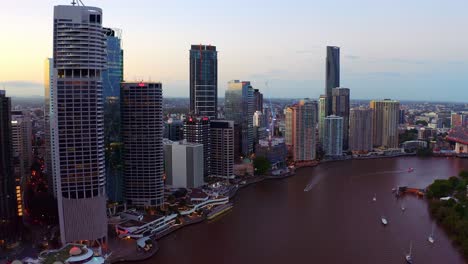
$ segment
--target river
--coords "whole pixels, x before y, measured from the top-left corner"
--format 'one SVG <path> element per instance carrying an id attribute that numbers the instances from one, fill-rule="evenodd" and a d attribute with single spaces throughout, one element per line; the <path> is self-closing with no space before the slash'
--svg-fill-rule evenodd
<path id="1" fill-rule="evenodd" d="M 431 231 L 432 221 L 429 215 L 427 202 L 412 195 L 397 200 L 390 190 L 395 187 L 406 185 L 410 187 L 424 188 L 436 178 L 447 178 L 458 173 L 462 169 L 468 169 L 468 159 L 400 157 L 385 159 L 343 161 L 325 164 L 312 168 L 304 168 L 297 171 L 297 175 L 287 179 L 266 181 L 249 186 L 239 191 L 234 200 L 234 208 L 229 212 L 212 221 L 189 226 L 173 233 L 159 241 L 160 250 L 154 257 L 143 263 L 337 263 L 405 263 L 404 256 L 409 250 L 410 240 L 413 245 L 412 253 L 415 263 L 465 263 L 460 254 L 439 226 L 435 227 L 435 245 L 430 245 L 427 238 Z M 380 219 L 382 215 L 386 216 L 389 222 L 387 226 L 382 225 Z M 304 188 L 309 184 L 313 184 L 311 190 L 304 193 Z M 404 212 L 400 209 L 402 202 L 406 208 Z M 414 168 L 414 172 L 408 173 L 408 167 Z M 371 201 L 375 193 L 377 202 Z"/>

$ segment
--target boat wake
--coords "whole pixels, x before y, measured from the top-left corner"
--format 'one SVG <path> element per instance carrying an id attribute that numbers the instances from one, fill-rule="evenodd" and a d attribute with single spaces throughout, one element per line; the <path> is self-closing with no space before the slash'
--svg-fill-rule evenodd
<path id="1" fill-rule="evenodd" d="M 324 175 L 320 174 L 318 175 L 311 180 L 311 182 L 309 182 L 309 184 L 305 187 L 304 192 L 308 192 L 309 191 L 319 183 L 323 177 L 323 176 Z"/>

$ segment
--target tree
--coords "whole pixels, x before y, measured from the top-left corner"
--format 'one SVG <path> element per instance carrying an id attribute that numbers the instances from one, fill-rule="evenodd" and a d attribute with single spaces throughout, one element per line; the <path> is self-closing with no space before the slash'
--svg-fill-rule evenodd
<path id="1" fill-rule="evenodd" d="M 270 169 L 271 168 L 271 164 L 268 159 L 267 159 L 264 157 L 256 157 L 253 161 L 254 171 L 255 169 L 255 174 L 259 175 L 263 175 L 267 173 Z"/>
<path id="2" fill-rule="evenodd" d="M 461 172 L 460 170 L 459 177 L 460 177 L 464 179 L 468 179 L 468 171 L 464 170 L 462 170 Z"/>
<path id="3" fill-rule="evenodd" d="M 453 191 L 452 186 L 448 180 L 435 180 L 433 184 L 431 184 L 428 188 L 428 197 L 431 198 L 433 197 L 438 198 L 450 195 Z"/>

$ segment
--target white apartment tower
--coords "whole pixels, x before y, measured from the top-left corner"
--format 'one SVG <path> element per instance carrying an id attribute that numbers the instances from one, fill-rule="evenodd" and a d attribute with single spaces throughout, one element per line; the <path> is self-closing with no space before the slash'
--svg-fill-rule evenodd
<path id="1" fill-rule="evenodd" d="M 105 37 L 102 26 L 103 15 L 100 8 L 85 6 L 66 6 L 60 5 L 54 7 L 53 36 L 53 82 L 50 100 L 51 107 L 50 114 L 52 159 L 57 194 L 60 231 L 62 243 L 78 241 L 103 242 L 107 236 L 105 160 L 104 145 L 102 82 L 101 74 L 106 65 L 105 42 Z"/>

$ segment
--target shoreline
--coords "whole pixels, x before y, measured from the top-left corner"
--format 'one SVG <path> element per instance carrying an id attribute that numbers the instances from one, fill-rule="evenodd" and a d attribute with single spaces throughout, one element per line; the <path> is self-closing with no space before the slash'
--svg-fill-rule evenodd
<path id="1" fill-rule="evenodd" d="M 344 159 L 336 160 L 320 161 L 313 165 L 306 166 L 302 166 L 295 169 L 294 172 L 285 175 L 279 176 L 256 176 L 251 179 L 244 184 L 234 188 L 229 192 L 229 200 L 235 198 L 238 193 L 238 191 L 248 186 L 268 180 L 275 180 L 286 179 L 294 176 L 297 174 L 296 171 L 303 168 L 311 168 L 319 166 L 320 164 L 324 164 L 332 162 L 355 160 L 381 159 L 395 158 L 406 157 L 419 157 L 413 153 L 408 154 L 396 155 L 388 156 L 366 157 Z M 174 232 L 187 226 L 197 224 L 203 222 L 208 219 L 204 216 L 196 220 L 189 222 L 183 224 L 176 227 L 165 230 L 163 234 L 160 235 L 156 234 L 153 239 L 158 243 L 159 240 Z M 159 245 L 157 250 L 150 255 L 152 256 L 148 256 L 143 259 L 139 260 L 133 260 L 130 262 L 135 262 L 142 261 L 146 260 L 156 255 L 159 250 Z M 430 156 L 436 158 L 447 158 L 444 156 Z M 117 263 L 123 261 L 111 261 L 111 263 Z M 463 158 L 461 157 L 453 157 L 456 158 Z M 234 204 L 234 201 L 231 202 Z"/>

